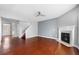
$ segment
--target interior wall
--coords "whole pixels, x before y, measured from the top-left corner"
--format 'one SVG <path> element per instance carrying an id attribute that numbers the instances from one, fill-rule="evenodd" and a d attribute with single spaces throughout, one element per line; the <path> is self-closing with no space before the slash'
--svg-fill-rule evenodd
<path id="1" fill-rule="evenodd" d="M 62 16 L 58 18 L 58 27 L 67 26 L 76 25 L 77 17 L 77 8 L 75 8 L 71 10 Z"/>
<path id="2" fill-rule="evenodd" d="M 38 23 L 36 22 L 30 22 L 30 26 L 29 27 L 26 31 L 26 38 L 30 38 L 38 35 Z"/>
<path id="3" fill-rule="evenodd" d="M 57 20 L 56 19 L 52 19 L 50 20 L 49 20 L 38 22 L 38 35 L 40 36 L 44 36 L 57 38 Z"/>
<path id="4" fill-rule="evenodd" d="M 14 22 L 12 24 L 12 34 L 14 37 L 18 36 L 18 21 Z"/>
<path id="5" fill-rule="evenodd" d="M 78 40 L 78 45 L 77 45 L 79 48 L 79 4 L 78 7 L 77 12 L 78 18 L 77 19 L 77 23 L 78 27 L 77 25 L 78 28 L 77 33 L 78 31 L 78 36 L 77 34 Z"/>
<path id="6" fill-rule="evenodd" d="M 74 32 L 75 38 L 74 37 L 75 41 L 74 39 L 74 45 L 78 45 L 78 41 L 77 32 L 77 8 L 79 7 L 75 7 L 75 8 L 71 10 L 65 14 L 55 19 L 53 19 L 46 21 L 38 22 L 38 34 L 41 35 L 49 36 L 56 37 L 58 36 L 58 32 L 57 34 L 59 27 L 66 26 L 70 26 L 74 25 L 75 27 L 75 34 Z"/>
<path id="7" fill-rule="evenodd" d="M 2 22 L 0 17 L 0 44 L 1 44 L 2 32 Z"/>

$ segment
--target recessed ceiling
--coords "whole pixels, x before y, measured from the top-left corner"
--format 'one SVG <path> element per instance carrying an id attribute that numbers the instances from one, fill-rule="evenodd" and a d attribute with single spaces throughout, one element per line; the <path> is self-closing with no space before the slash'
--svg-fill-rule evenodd
<path id="1" fill-rule="evenodd" d="M 0 16 L 8 18 L 11 18 L 19 20 L 32 21 L 41 21 L 55 18 L 60 16 L 67 12 L 76 6 L 75 4 L 0 4 Z M 42 14 L 43 14 L 46 16 L 42 16 L 36 17 L 36 14 L 39 10 Z"/>

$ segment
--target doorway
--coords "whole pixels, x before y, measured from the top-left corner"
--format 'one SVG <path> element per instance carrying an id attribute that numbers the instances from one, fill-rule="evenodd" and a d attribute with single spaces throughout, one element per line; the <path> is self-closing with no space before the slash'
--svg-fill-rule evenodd
<path id="1" fill-rule="evenodd" d="M 2 26 L 2 35 L 1 46 L 4 48 L 2 49 L 6 49 L 10 47 L 10 38 L 12 34 L 12 30 L 11 27 L 12 27 L 10 23 L 3 23 Z"/>
<path id="2" fill-rule="evenodd" d="M 2 28 L 3 27 L 2 37 L 3 36 L 11 36 L 12 34 L 11 28 L 11 24 L 7 23 L 8 24 L 3 24 Z"/>

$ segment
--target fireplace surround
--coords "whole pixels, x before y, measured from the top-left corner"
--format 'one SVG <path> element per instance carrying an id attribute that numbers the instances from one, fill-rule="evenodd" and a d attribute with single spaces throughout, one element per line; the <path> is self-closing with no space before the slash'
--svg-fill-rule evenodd
<path id="1" fill-rule="evenodd" d="M 75 30 L 75 26 L 74 25 L 72 26 L 65 26 L 59 27 L 59 36 L 58 34 L 59 40 L 60 42 L 67 46 L 69 46 L 69 47 L 74 45 L 74 39 L 75 35 L 74 37 L 75 33 L 74 35 Z"/>

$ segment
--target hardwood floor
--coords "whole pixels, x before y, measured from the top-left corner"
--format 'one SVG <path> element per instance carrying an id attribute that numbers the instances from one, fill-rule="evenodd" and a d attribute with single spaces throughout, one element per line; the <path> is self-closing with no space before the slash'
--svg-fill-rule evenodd
<path id="1" fill-rule="evenodd" d="M 79 55 L 79 50 L 77 48 L 73 47 L 68 47 L 62 44 L 61 44 L 55 40 L 47 38 L 41 37 L 35 37 L 28 39 L 24 40 L 17 38 L 10 37 L 6 37 L 4 38 L 3 39 L 3 40 L 0 46 L 0 54 L 3 55 Z"/>

